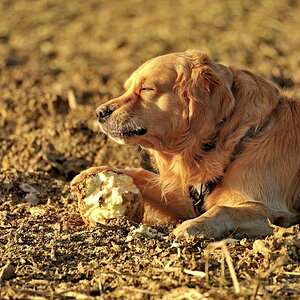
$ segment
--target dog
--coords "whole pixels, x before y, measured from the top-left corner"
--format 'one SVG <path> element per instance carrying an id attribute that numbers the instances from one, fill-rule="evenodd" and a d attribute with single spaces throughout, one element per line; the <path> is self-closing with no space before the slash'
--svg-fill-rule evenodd
<path id="1" fill-rule="evenodd" d="M 131 176 L 141 193 L 148 212 L 148 219 L 153 222 L 181 222 L 173 232 L 178 238 L 197 236 L 220 238 L 233 232 L 253 236 L 260 236 L 273 233 L 269 222 L 282 226 L 287 226 L 299 222 L 300 208 L 300 101 L 283 94 L 275 85 L 258 75 L 248 71 L 222 65 L 215 62 L 202 52 L 195 50 L 190 50 L 185 52 L 163 55 L 147 61 L 134 72 L 125 83 L 125 93 L 119 97 L 99 106 L 96 111 L 102 131 L 118 143 L 123 144 L 138 144 L 150 153 L 159 174 L 138 168 L 132 169 L 117 169 L 105 166 L 86 170 L 84 173 L 108 169 Z"/>

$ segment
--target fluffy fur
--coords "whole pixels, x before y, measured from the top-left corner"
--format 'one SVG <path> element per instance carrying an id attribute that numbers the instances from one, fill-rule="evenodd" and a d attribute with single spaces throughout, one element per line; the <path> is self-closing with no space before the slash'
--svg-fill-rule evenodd
<path id="1" fill-rule="evenodd" d="M 131 176 L 139 187 L 145 202 L 151 212 L 150 219 L 165 221 L 177 221 L 181 219 L 189 219 L 181 224 L 174 232 L 177 236 L 200 235 L 219 237 L 236 230 L 253 235 L 267 234 L 272 232 L 269 221 L 285 226 L 299 221 L 300 205 L 300 101 L 283 95 L 274 84 L 251 72 L 217 64 L 206 55 L 198 51 L 189 51 L 162 56 L 148 61 L 132 74 L 125 84 L 126 93 L 97 108 L 102 130 L 119 143 L 139 144 L 150 152 L 159 171 L 159 175 L 140 169 L 117 170 Z M 206 200 L 205 207 L 206 212 L 200 216 L 196 216 L 190 199 L 187 192 L 189 186 L 203 184 L 211 181 L 219 182 L 216 187 Z"/>

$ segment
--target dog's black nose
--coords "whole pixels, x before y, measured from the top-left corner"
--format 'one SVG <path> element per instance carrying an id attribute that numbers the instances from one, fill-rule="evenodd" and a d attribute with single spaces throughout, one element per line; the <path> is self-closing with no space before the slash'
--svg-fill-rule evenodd
<path id="1" fill-rule="evenodd" d="M 113 110 L 107 106 L 106 105 L 103 105 L 99 106 L 96 110 L 96 115 L 100 122 L 101 122 L 106 118 L 113 113 Z"/>

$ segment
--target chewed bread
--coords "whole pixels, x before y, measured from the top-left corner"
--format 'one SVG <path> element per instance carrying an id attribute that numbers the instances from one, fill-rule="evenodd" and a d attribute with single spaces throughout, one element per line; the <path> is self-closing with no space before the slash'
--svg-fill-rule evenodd
<path id="1" fill-rule="evenodd" d="M 78 199 L 78 205 L 80 213 L 85 223 L 93 225 L 100 223 L 105 224 L 109 220 L 125 216 L 134 221 L 139 222 L 143 219 L 143 214 L 144 210 L 142 200 L 138 189 L 131 177 L 123 174 L 118 174 L 112 171 L 103 171 L 98 173 L 83 177 L 82 180 L 73 180 L 71 188 L 72 192 L 76 194 Z"/>

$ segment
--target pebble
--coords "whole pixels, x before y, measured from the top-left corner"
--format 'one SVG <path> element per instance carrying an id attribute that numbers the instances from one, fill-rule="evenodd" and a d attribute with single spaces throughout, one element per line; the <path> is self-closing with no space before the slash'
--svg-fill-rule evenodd
<path id="1" fill-rule="evenodd" d="M 271 251 L 268 249 L 268 245 L 267 242 L 259 239 L 258 239 L 254 241 L 253 246 L 253 250 L 259 253 L 265 255 L 263 254 L 267 254 Z"/>
<path id="2" fill-rule="evenodd" d="M 3 280 L 8 280 L 14 277 L 15 275 L 15 268 L 11 263 L 7 263 L 2 269 L 1 267 L 0 274 L 0 279 Z"/>
<path id="3" fill-rule="evenodd" d="M 32 186 L 26 183 L 24 184 L 20 184 L 19 186 L 22 191 L 29 193 L 38 193 L 38 191 Z"/>
<path id="4" fill-rule="evenodd" d="M 27 194 L 24 199 L 26 199 L 24 200 L 28 203 L 34 204 L 32 205 L 37 205 L 39 202 L 39 200 L 36 193 L 29 193 L 31 194 Z"/>
<path id="5" fill-rule="evenodd" d="M 29 209 L 30 213 L 34 216 L 43 216 L 47 214 L 48 212 L 45 208 L 37 206 L 33 206 L 35 207 L 32 207 Z"/>

